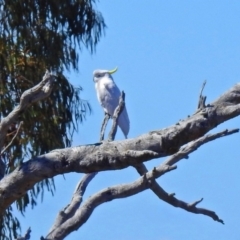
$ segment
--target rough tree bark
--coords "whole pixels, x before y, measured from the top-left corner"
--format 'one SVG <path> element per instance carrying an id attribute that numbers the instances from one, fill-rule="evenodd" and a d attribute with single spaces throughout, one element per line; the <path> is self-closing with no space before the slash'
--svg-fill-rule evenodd
<path id="1" fill-rule="evenodd" d="M 122 198 L 133 195 L 150 188 L 160 199 L 176 207 L 180 207 L 192 213 L 203 214 L 210 217 L 214 220 L 223 223 L 214 211 L 197 207 L 197 204 L 203 200 L 201 199 L 189 204 L 174 197 L 174 194 L 168 193 L 156 182 L 156 178 L 158 178 L 164 174 L 177 168 L 176 163 L 182 159 L 187 158 L 189 154 L 205 143 L 230 134 L 238 132 L 239 129 L 227 130 L 214 134 L 204 135 L 209 131 L 213 129 L 220 124 L 240 114 L 240 84 L 237 84 L 213 102 L 205 106 L 206 97 L 201 96 L 197 111 L 191 116 L 167 128 L 152 131 L 135 138 L 118 141 L 102 141 L 97 143 L 63 149 L 57 149 L 46 154 L 36 157 L 25 162 L 15 170 L 0 181 L 0 213 L 3 213 L 6 208 L 38 182 L 46 178 L 53 177 L 60 174 L 72 172 L 88 173 L 80 182 L 74 194 L 69 207 L 60 212 L 61 217 L 55 223 L 47 237 L 44 239 L 62 239 L 70 233 L 80 227 L 88 219 L 95 208 L 105 202 L 118 198 Z M 95 175 L 93 173 L 108 170 L 113 170 L 126 168 L 132 165 L 138 172 L 142 176 L 134 182 L 126 184 L 110 187 L 101 191 L 90 197 L 82 204 L 82 196 L 88 184 Z M 14 110 L 0 123 L 1 142 L 3 142 L 7 126 L 6 122 L 10 122 L 13 117 L 22 112 Z M 155 158 L 165 157 L 170 156 L 167 160 L 157 167 L 149 171 L 146 168 L 143 163 Z M 21 102 L 24 102 L 26 107 L 32 102 L 32 98 L 27 94 L 23 94 L 19 107 L 21 110 Z M 50 236 L 54 233 L 54 237 Z"/>

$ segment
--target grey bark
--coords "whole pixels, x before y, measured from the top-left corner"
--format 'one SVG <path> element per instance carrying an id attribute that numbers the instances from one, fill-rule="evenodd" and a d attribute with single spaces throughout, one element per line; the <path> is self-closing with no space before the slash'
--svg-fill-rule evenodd
<path id="1" fill-rule="evenodd" d="M 221 137 L 230 135 L 239 131 L 239 129 L 235 129 L 231 130 L 227 130 L 214 134 L 209 134 L 189 143 L 183 147 L 175 154 L 170 157 L 164 162 L 148 172 L 143 163 L 139 166 L 135 166 L 139 172 L 143 176 L 131 183 L 112 186 L 102 190 L 90 197 L 80 206 L 80 202 L 74 210 L 74 213 L 67 217 L 67 215 L 61 211 L 57 217 L 57 221 L 62 223 L 53 226 L 50 232 L 44 240 L 59 240 L 63 239 L 72 232 L 80 228 L 89 218 L 95 209 L 95 208 L 104 203 L 115 199 L 124 198 L 137 194 L 145 190 L 150 189 L 156 194 L 158 198 L 175 207 L 178 207 L 192 213 L 205 215 L 220 223 L 224 223 L 213 210 L 202 208 L 198 208 L 197 205 L 202 202 L 203 198 L 192 203 L 185 202 L 176 198 L 174 193 L 168 193 L 163 189 L 159 185 L 155 180 L 164 174 L 177 168 L 176 163 L 181 160 L 187 158 L 189 154 L 197 149 L 204 144 Z M 85 175 L 85 179 L 82 179 L 79 185 L 80 186 L 84 185 L 84 190 L 92 179 L 91 175 Z M 73 200 L 76 196 L 76 192 L 75 192 L 71 202 L 65 209 L 66 209 L 73 204 Z M 81 194 L 77 193 L 77 197 L 79 195 L 81 200 L 84 192 L 81 192 Z M 64 218 L 64 222 L 60 220 Z"/>
<path id="2" fill-rule="evenodd" d="M 53 225 L 51 229 L 48 234 L 46 239 L 62 239 L 67 235 L 71 233 L 71 228 L 74 226 L 67 224 L 67 228 L 66 226 L 65 228 L 64 223 L 68 220 L 75 218 L 76 218 L 77 214 L 76 214 L 82 202 L 82 199 L 86 189 L 91 180 L 97 175 L 97 171 L 96 173 L 85 174 L 78 184 L 74 193 L 70 203 L 61 211 L 59 212 Z M 124 108 L 125 104 L 125 96 L 124 92 L 122 92 L 120 97 L 118 106 L 115 110 L 113 116 L 112 126 L 110 132 L 109 131 L 108 141 L 114 141 L 117 130 L 117 121 L 119 116 Z M 105 113 L 104 119 L 101 127 L 100 136 L 100 141 L 104 141 L 104 135 L 107 123 L 111 116 Z M 82 221 L 77 216 L 77 219 L 73 221 L 76 222 Z M 44 240 L 43 236 L 41 239 Z"/>
<path id="3" fill-rule="evenodd" d="M 240 84 L 237 84 L 218 99 L 204 109 L 196 112 L 191 116 L 165 129 L 152 131 L 135 138 L 112 142 L 104 141 L 100 143 L 55 150 L 43 155 L 36 157 L 25 162 L 11 173 L 3 178 L 0 182 L 0 214 L 14 201 L 25 194 L 26 191 L 33 187 L 33 185 L 47 178 L 53 177 L 60 174 L 72 172 L 87 173 L 109 170 L 123 169 L 129 166 L 145 162 L 152 159 L 171 155 L 177 152 L 181 146 L 204 135 L 206 133 L 220 124 L 240 114 Z"/>
<path id="4" fill-rule="evenodd" d="M 110 187 L 99 192 L 92 196 L 80 206 L 81 201 L 76 205 L 71 206 L 68 215 L 57 227 L 53 227 L 51 234 L 55 231 L 55 238 L 45 238 L 48 239 L 62 239 L 72 231 L 78 229 L 90 216 L 95 208 L 104 202 L 110 201 L 117 198 L 122 198 L 133 195 L 150 188 L 159 198 L 176 207 L 179 207 L 193 213 L 204 214 L 219 222 L 224 223 L 213 211 L 196 207 L 202 199 L 189 204 L 178 199 L 173 194 L 169 194 L 162 189 L 155 180 L 157 178 L 169 171 L 176 169 L 176 163 L 203 144 L 219 137 L 228 135 L 237 132 L 238 129 L 224 131 L 216 134 L 206 135 L 205 134 L 220 124 L 240 114 L 240 83 L 232 88 L 221 96 L 215 101 L 205 106 L 205 101 L 193 115 L 176 123 L 176 124 L 164 129 L 152 131 L 135 138 L 119 141 L 103 141 L 98 143 L 62 149 L 55 150 L 43 155 L 36 157 L 25 162 L 11 173 L 3 178 L 0 182 L 0 213 L 2 214 L 7 207 L 18 198 L 21 197 L 38 182 L 50 177 L 69 172 L 92 173 L 107 170 L 123 169 L 129 166 L 134 166 L 142 177 L 131 183 L 127 184 Z M 31 92 L 23 93 L 19 106 L 4 119 L 0 123 L 1 143 L 4 142 L 4 138 L 6 131 L 7 123 L 14 121 L 20 112 L 34 101 L 30 98 Z M 149 171 L 146 168 L 143 163 L 152 159 L 171 155 L 171 157 L 159 166 Z M 37 92 L 35 100 L 37 101 L 47 96 L 45 93 L 51 91 L 51 87 L 44 87 L 50 82 L 45 79 L 45 83 L 43 83 Z M 90 181 L 85 180 L 86 186 Z M 44 92 L 44 88 L 48 90 Z"/>
<path id="5" fill-rule="evenodd" d="M 0 146 L 1 154 L 4 150 L 3 149 L 7 131 L 13 122 L 15 122 L 19 116 L 23 113 L 25 109 L 31 105 L 32 103 L 40 101 L 48 97 L 51 93 L 55 76 L 51 75 L 47 70 L 42 81 L 37 85 L 32 88 L 27 90 L 22 94 L 19 105 L 17 105 L 10 114 L 2 119 L 1 118 L 0 127 Z M 5 164 L 0 158 L 0 179 L 4 176 L 5 168 Z"/>
<path id="6" fill-rule="evenodd" d="M 202 95 L 204 88 L 206 84 L 206 79 L 203 83 L 200 93 L 199 98 L 198 104 L 198 108 L 196 108 L 201 110 L 205 108 L 206 96 L 204 96 Z"/>
<path id="7" fill-rule="evenodd" d="M 81 179 L 77 185 L 76 189 L 70 202 L 64 209 L 59 212 L 53 225 L 49 232 L 49 233 L 47 237 L 49 239 L 55 239 L 56 237 L 56 233 L 55 235 L 56 230 L 60 228 L 63 224 L 65 222 L 69 219 L 71 219 L 75 214 L 82 202 L 83 196 L 87 187 L 91 180 L 95 177 L 97 173 L 92 173 L 90 174 L 85 174 L 82 179 Z M 64 238 L 61 235 L 62 239 Z"/>

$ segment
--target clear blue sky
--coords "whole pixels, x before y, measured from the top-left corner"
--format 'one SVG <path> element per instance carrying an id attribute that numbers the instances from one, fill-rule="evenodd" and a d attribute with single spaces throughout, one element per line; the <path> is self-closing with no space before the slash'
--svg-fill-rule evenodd
<path id="1" fill-rule="evenodd" d="M 108 27 L 94 55 L 85 50 L 80 54 L 79 73 L 66 73 L 73 85 L 81 85 L 84 89 L 82 97 L 90 102 L 93 112 L 80 127 L 79 133 L 74 136 L 73 146 L 97 142 L 99 138 L 99 133 L 103 112 L 97 100 L 92 77 L 93 69 L 111 69 L 118 66 L 119 70 L 113 76 L 120 89 L 126 92 L 126 102 L 131 124 L 129 137 L 133 138 L 149 131 L 169 126 L 193 113 L 196 109 L 199 92 L 203 81 L 208 81 L 204 92 L 207 96 L 207 102 L 211 102 L 240 80 L 240 1 L 202 0 L 169 1 L 157 0 L 145 1 L 134 0 L 128 1 L 117 0 L 113 1 L 100 1 L 97 5 L 98 10 L 102 12 Z M 126 240 L 134 239 L 143 240 L 180 240 L 184 239 L 199 240 L 233 240 L 240 239 L 239 233 L 240 211 L 240 187 L 239 183 L 240 163 L 240 135 L 236 134 L 207 144 L 178 164 L 178 169 L 163 176 L 158 181 L 165 190 L 171 193 L 175 192 L 178 198 L 190 203 L 203 197 L 204 201 L 199 206 L 213 210 L 224 220 L 225 226 L 203 215 L 196 215 L 173 207 L 161 201 L 149 190 L 130 198 L 112 201 L 98 207 L 84 226 L 66 239 L 103 240 L 107 239 Z M 22 220 L 22 229 L 24 233 L 29 225 L 32 229 L 32 239 L 38 239 L 42 235 L 46 235 L 59 210 L 69 202 L 73 191 L 82 174 L 68 174 L 65 181 L 61 175 L 55 179 L 57 189 L 54 198 L 47 191 L 42 202 L 33 210 L 29 208 Z M 103 172 L 98 175 L 89 186 L 85 198 L 103 188 L 119 183 L 127 183 L 139 177 L 134 169 L 130 168 L 121 171 Z M 217 127 L 214 132 L 229 128 L 240 127 L 238 118 Z M 161 163 L 164 159 L 159 159 L 147 164 L 149 168 Z M 123 139 L 123 134 L 118 130 L 117 139 Z"/>

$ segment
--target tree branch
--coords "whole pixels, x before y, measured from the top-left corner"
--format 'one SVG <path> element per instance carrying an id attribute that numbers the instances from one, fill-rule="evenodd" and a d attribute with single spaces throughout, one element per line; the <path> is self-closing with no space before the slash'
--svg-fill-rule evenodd
<path id="1" fill-rule="evenodd" d="M 153 180 L 151 185 L 150 188 L 160 199 L 170 204 L 175 207 L 179 207 L 184 209 L 190 212 L 198 214 L 203 214 L 208 216 L 212 218 L 212 219 L 221 223 L 223 223 L 223 220 L 222 220 L 217 216 L 215 212 L 206 209 L 200 208 L 196 208 L 196 205 L 202 201 L 204 199 L 202 199 L 191 204 L 189 204 L 175 198 L 174 195 L 176 194 L 169 194 L 162 189 L 156 181 L 157 180 Z M 185 158 L 188 158 L 188 155 L 194 151 L 195 151 L 201 146 L 204 144 L 214 140 L 218 138 L 230 135 L 239 132 L 239 129 L 235 129 L 231 130 L 227 130 L 217 133 L 213 134 L 209 134 L 189 143 L 185 146 L 180 149 L 177 153 L 173 155 L 159 166 L 163 168 L 167 168 L 167 166 L 176 166 L 173 164 L 175 164 L 179 161 Z M 142 175 L 146 174 L 148 170 L 147 169 L 144 164 L 139 164 L 135 166 L 134 166 L 137 170 L 140 175 Z"/>
<path id="2" fill-rule="evenodd" d="M 104 140 L 104 135 L 107 124 L 110 118 L 110 115 L 107 113 L 105 113 L 104 119 L 102 123 L 100 134 L 100 142 Z"/>
<path id="3" fill-rule="evenodd" d="M 51 233 L 54 233 L 56 230 L 58 228 L 67 220 L 71 218 L 75 213 L 79 207 L 82 201 L 83 196 L 88 185 L 91 181 L 97 174 L 97 172 L 95 173 L 85 174 L 82 179 L 78 183 L 70 203 L 61 211 L 59 213 L 52 227 L 47 236 L 47 238 L 54 239 L 55 239 L 55 236 Z"/>
<path id="4" fill-rule="evenodd" d="M 68 235 L 74 230 L 76 230 L 82 226 L 89 218 L 93 212 L 95 208 L 104 203 L 115 199 L 124 198 L 137 194 L 149 188 L 150 188 L 156 193 L 159 198 L 172 205 L 176 207 L 179 207 L 193 213 L 198 214 L 202 214 L 210 217 L 214 220 L 223 223 L 223 221 L 216 214 L 216 213 L 210 210 L 196 207 L 203 199 L 194 202 L 189 204 L 174 197 L 174 194 L 169 194 L 162 189 L 158 184 L 155 179 L 170 171 L 176 169 L 176 165 L 172 166 L 161 164 L 160 166 L 150 171 L 144 173 L 142 177 L 135 181 L 131 183 L 118 185 L 117 186 L 109 187 L 100 191 L 92 196 L 77 210 L 75 214 L 61 225 L 56 228 L 51 232 L 51 236 L 48 235 L 45 240 L 49 240 L 54 239 L 56 240 L 65 238 Z M 142 168 L 141 173 L 147 169 Z M 203 142 L 206 143 L 207 141 Z"/>
<path id="5" fill-rule="evenodd" d="M 115 138 L 115 137 L 117 130 L 117 126 L 118 126 L 117 122 L 118 118 L 123 110 L 125 106 L 125 95 L 124 91 L 122 91 L 119 99 L 119 103 L 117 107 L 114 112 L 112 119 L 113 119 L 112 127 L 109 133 L 108 139 L 109 141 L 113 141 Z"/>
<path id="6" fill-rule="evenodd" d="M 55 76 L 51 75 L 47 70 L 42 81 L 37 85 L 32 88 L 25 91 L 21 96 L 19 105 L 14 108 L 12 112 L 9 113 L 6 117 L 1 120 L 0 125 L 0 137 L 1 135 L 0 142 L 0 148 L 2 148 L 5 138 L 6 132 L 9 127 L 26 108 L 33 103 L 44 99 L 48 97 L 50 95 L 53 85 L 54 77 Z"/>
<path id="7" fill-rule="evenodd" d="M 207 106 L 205 104 L 206 100 L 206 96 L 203 96 L 202 93 L 206 84 L 206 79 L 203 83 L 200 93 L 199 98 L 198 104 L 198 108 L 196 108 L 201 110 L 205 108 Z"/>
<path id="8" fill-rule="evenodd" d="M 102 190 L 90 197 L 81 206 L 76 212 L 74 216 L 66 221 L 60 226 L 51 233 L 54 238 L 48 237 L 44 240 L 56 239 L 54 240 L 59 240 L 64 238 L 74 230 L 76 230 L 86 222 L 91 215 L 94 209 L 101 204 L 115 199 L 124 198 L 134 195 L 149 188 L 151 184 L 151 180 L 162 175 L 167 172 L 176 168 L 174 167 L 170 167 L 166 168 L 159 168 L 153 171 L 149 171 L 148 173 L 141 177 L 137 180 L 131 183 L 127 184 L 123 184 L 106 188 Z"/>
<path id="9" fill-rule="evenodd" d="M 166 165 L 167 165 L 171 166 L 175 164 L 180 160 L 184 158 L 186 158 L 187 159 L 189 154 L 196 150 L 201 146 L 204 144 L 214 140 L 218 138 L 226 136 L 239 132 L 239 129 L 234 129 L 230 130 L 226 129 L 226 130 L 213 134 L 209 134 L 202 137 L 196 140 L 191 142 L 184 146 L 175 154 L 170 157 L 166 161 L 161 164 Z"/>
<path id="10" fill-rule="evenodd" d="M 76 230 L 86 222 L 93 212 L 95 208 L 101 204 L 115 199 L 127 197 L 137 194 L 149 188 L 162 200 L 175 207 L 178 207 L 192 213 L 205 215 L 223 224 L 223 220 L 219 218 L 215 212 L 204 208 L 198 208 L 197 205 L 202 202 L 203 198 L 192 203 L 187 203 L 176 198 L 174 194 L 169 194 L 156 182 L 156 178 L 158 178 L 164 174 L 177 168 L 177 166 L 172 164 L 186 157 L 190 153 L 194 151 L 203 144 L 221 137 L 230 135 L 239 131 L 237 128 L 229 131 L 227 130 L 214 134 L 210 134 L 196 140 L 188 144 L 180 150 L 168 160 L 156 167 L 152 170 L 148 171 L 144 164 L 139 164 L 134 166 L 142 177 L 131 183 L 122 185 L 118 185 L 104 189 L 95 194 L 91 197 L 80 207 L 80 203 L 74 210 L 71 215 L 65 218 L 65 214 L 60 214 L 60 219 L 64 217 L 64 221 L 56 225 L 47 236 L 45 240 L 58 239 L 62 239 L 68 235 L 74 230 Z M 166 164 L 171 162 L 171 165 Z"/>
<path id="11" fill-rule="evenodd" d="M 3 178 L 0 182 L 0 214 L 14 201 L 22 196 L 37 183 L 46 178 L 69 172 L 81 172 L 87 173 L 108 170 L 122 169 L 132 165 L 139 164 L 154 158 L 168 156 L 176 153 L 181 147 L 189 142 L 197 139 L 218 125 L 240 114 L 240 84 L 237 84 L 218 99 L 204 109 L 197 112 L 188 118 L 170 127 L 160 130 L 152 131 L 137 138 L 111 142 L 105 141 L 101 143 L 56 150 L 44 155 L 36 157 L 25 162 L 11 173 Z"/>
<path id="12" fill-rule="evenodd" d="M 1 118 L 0 127 L 0 149 L 1 153 L 3 148 L 6 136 L 7 131 L 11 124 L 17 120 L 17 119 L 27 107 L 33 103 L 44 99 L 48 97 L 50 95 L 53 85 L 54 77 L 55 76 L 51 75 L 47 70 L 42 81 L 37 85 L 30 89 L 25 91 L 21 96 L 19 105 L 14 108 L 12 112 L 10 112 L 7 116 L 2 119 Z M 5 168 L 6 167 L 2 160 L 0 158 L 0 179 L 4 176 Z"/>

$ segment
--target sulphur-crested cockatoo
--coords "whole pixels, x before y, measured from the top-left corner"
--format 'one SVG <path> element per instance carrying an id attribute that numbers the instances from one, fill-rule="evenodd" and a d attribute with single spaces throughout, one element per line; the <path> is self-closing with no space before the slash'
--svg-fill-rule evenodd
<path id="1" fill-rule="evenodd" d="M 117 71 L 117 67 L 115 69 L 110 71 L 108 70 L 95 70 L 93 73 L 93 80 L 95 83 L 95 87 L 97 94 L 97 96 L 98 100 L 103 108 L 105 113 L 109 114 L 112 117 L 116 108 L 117 107 L 119 103 L 119 99 L 121 94 L 119 89 L 115 83 L 113 79 L 111 74 L 115 73 Z M 126 107 L 126 105 L 118 118 L 118 125 L 121 129 L 125 137 L 127 138 L 128 132 L 129 134 L 130 123 L 127 112 Z"/>

